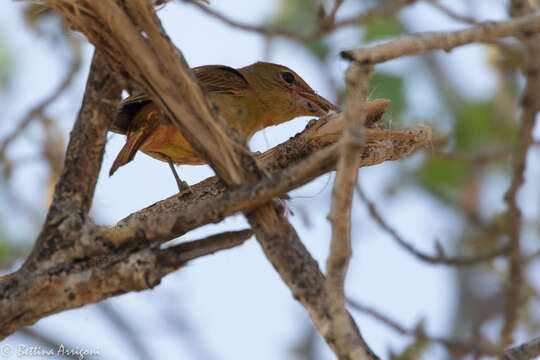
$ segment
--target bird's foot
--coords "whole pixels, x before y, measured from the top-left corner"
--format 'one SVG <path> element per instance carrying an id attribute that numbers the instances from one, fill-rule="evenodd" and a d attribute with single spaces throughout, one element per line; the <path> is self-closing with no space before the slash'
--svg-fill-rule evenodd
<path id="1" fill-rule="evenodd" d="M 180 181 L 178 184 L 179 191 L 179 195 L 181 196 L 187 194 L 192 194 L 196 193 L 194 191 L 188 183 L 184 181 Z"/>

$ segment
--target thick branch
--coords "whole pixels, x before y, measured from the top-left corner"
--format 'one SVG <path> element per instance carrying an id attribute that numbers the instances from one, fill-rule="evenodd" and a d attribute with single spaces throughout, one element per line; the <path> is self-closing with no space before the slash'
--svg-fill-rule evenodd
<path id="1" fill-rule="evenodd" d="M 362 358 L 371 359 L 379 359 L 370 350 L 359 335 L 359 331 L 351 317 L 348 316 L 347 321 L 341 324 L 344 328 L 342 332 L 348 332 L 353 342 L 360 339 L 363 350 L 353 349 L 343 345 L 343 339 L 338 338 L 333 326 L 336 320 L 329 310 L 329 304 L 327 292 L 324 287 L 325 281 L 317 263 L 310 255 L 289 223 L 283 220 L 281 214 L 275 213 L 275 215 L 263 221 L 254 220 L 251 224 L 253 228 L 261 237 L 259 241 L 267 257 L 272 263 L 297 300 L 301 302 L 308 312 L 315 326 L 340 360 L 357 358 L 354 351 L 368 352 Z M 282 233 L 288 234 L 288 237 L 274 235 L 276 228 Z"/>
<path id="2" fill-rule="evenodd" d="M 131 215 L 112 228 L 103 228 L 104 238 L 116 238 L 115 243 L 108 245 L 113 247 L 139 246 L 137 240 L 144 234 L 144 242 L 159 243 L 169 240 L 210 222 L 217 222 L 239 211 L 253 209 L 272 198 L 283 194 L 335 168 L 339 148 L 330 146 L 320 150 L 321 147 L 334 143 L 340 136 L 341 129 L 340 122 L 341 116 L 337 115 L 314 123 L 300 134 L 277 146 L 258 157 L 258 162 L 272 177 L 262 180 L 255 184 L 233 190 L 227 190 L 226 186 L 216 178 L 211 178 L 193 186 L 194 194 L 176 195 Z M 429 142 L 431 138 L 431 130 L 425 127 L 414 127 L 398 131 L 383 131 L 366 128 L 365 133 L 367 145 L 359 151 L 360 166 L 367 166 L 398 159 Z M 94 240 L 91 244 L 97 245 Z"/>
<path id="3" fill-rule="evenodd" d="M 106 141 L 106 135 L 114 112 L 114 106 L 120 99 L 120 88 L 112 78 L 108 68 L 102 56 L 96 54 L 93 58 L 88 81 L 80 112 L 71 133 L 62 174 L 58 182 L 53 201 L 53 205 L 58 204 L 64 204 L 70 207 L 76 207 L 84 212 L 88 212 L 92 203 L 95 185 L 98 177 Z"/>
<path id="4" fill-rule="evenodd" d="M 51 260 L 58 249 L 72 247 L 75 237 L 71 236 L 74 232 L 78 232 L 85 221 L 92 202 L 95 187 L 104 152 L 107 131 L 114 108 L 113 104 L 119 101 L 121 90 L 111 76 L 104 60 L 99 54 L 95 54 L 92 63 L 82 106 L 70 136 L 62 173 L 55 189 L 53 200 L 50 206 L 44 226 L 25 265 L 28 270 L 34 269 L 43 260 Z"/>
<path id="5" fill-rule="evenodd" d="M 129 253 L 118 251 L 91 257 L 81 258 L 74 262 L 69 259 L 52 267 L 37 270 L 31 273 L 22 270 L 13 274 L 0 283 L 0 292 L 2 296 L 0 303 L 0 340 L 6 337 L 24 326 L 30 325 L 49 315 L 129 292 L 149 289 L 159 284 L 162 277 L 182 266 L 187 262 L 196 258 L 240 245 L 252 235 L 250 229 L 216 235 L 200 240 L 184 243 L 162 250 L 158 248 L 147 248 Z"/>

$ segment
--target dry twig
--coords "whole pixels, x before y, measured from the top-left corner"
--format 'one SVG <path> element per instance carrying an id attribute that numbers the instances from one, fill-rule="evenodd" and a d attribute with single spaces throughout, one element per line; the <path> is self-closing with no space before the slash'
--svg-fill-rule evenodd
<path id="1" fill-rule="evenodd" d="M 365 25 L 378 18 L 392 16 L 405 7 L 413 4 L 420 0 L 400 0 L 384 3 L 365 12 L 355 16 L 338 21 L 335 21 L 335 14 L 341 4 L 341 0 L 337 0 L 329 15 L 323 19 L 321 26 L 315 28 L 312 32 L 305 34 L 306 33 L 295 32 L 264 26 L 251 25 L 239 22 L 228 17 L 199 2 L 191 0 L 181 0 L 187 3 L 192 4 L 199 8 L 202 12 L 219 20 L 232 27 L 242 30 L 257 33 L 267 38 L 279 36 L 301 43 L 305 43 L 323 38 L 325 36 L 341 28 L 351 26 L 360 26 Z"/>
<path id="2" fill-rule="evenodd" d="M 478 21 L 472 17 L 466 16 L 467 15 L 458 14 L 457 12 L 443 4 L 441 4 L 439 0 L 427 0 L 428 3 L 432 6 L 440 11 L 446 15 L 450 18 L 455 20 L 458 21 L 472 25 L 474 25 L 478 24 Z"/>
<path id="3" fill-rule="evenodd" d="M 530 360 L 537 359 L 540 354 L 540 337 L 538 337 L 518 346 L 507 349 L 504 353 L 500 358 L 502 360 Z"/>
<path id="4" fill-rule="evenodd" d="M 509 237 L 511 246 L 509 256 L 510 265 L 508 279 L 508 292 L 504 315 L 504 324 L 501 333 L 501 342 L 505 347 L 514 342 L 512 336 L 518 321 L 518 313 L 522 303 L 520 293 L 523 283 L 521 246 L 520 242 L 521 224 L 521 212 L 517 203 L 517 193 L 525 181 L 525 174 L 527 155 L 533 143 L 533 131 L 536 121 L 536 116 L 540 109 L 540 100 L 537 96 L 540 92 L 540 65 L 537 60 L 540 55 L 540 37 L 529 34 L 523 34 L 522 40 L 527 48 L 526 58 L 524 62 L 523 71 L 527 80 L 522 100 L 523 111 L 521 117 L 520 133 L 513 158 L 512 182 L 504 198 L 508 208 L 506 217 Z M 515 15 L 533 14 L 534 10 L 527 1 L 513 0 L 511 4 L 511 12 Z M 533 16 L 529 15 L 524 18 Z"/>
<path id="5" fill-rule="evenodd" d="M 144 231 L 146 242 L 159 243 L 179 236 L 195 228 L 210 222 L 216 222 L 239 211 L 252 209 L 263 203 L 311 180 L 329 171 L 334 171 L 340 148 L 333 144 L 341 137 L 341 125 L 342 114 L 338 114 L 309 124 L 303 132 L 257 157 L 257 163 L 273 176 L 268 179 L 264 179 L 255 184 L 229 191 L 217 178 L 211 178 L 193 186 L 194 194 L 176 195 L 131 215 L 118 223 L 114 228 L 102 228 L 102 237 L 114 239 L 114 247 L 136 246 L 134 235 Z M 431 138 L 431 130 L 426 127 L 413 127 L 397 131 L 383 131 L 365 128 L 366 146 L 360 153 L 360 166 L 369 166 L 386 161 L 399 159 L 428 143 Z M 366 109 L 368 113 L 374 108 L 368 105 Z M 89 254 L 90 248 L 86 248 L 85 253 Z"/>
<path id="6" fill-rule="evenodd" d="M 483 22 L 466 30 L 438 33 L 421 33 L 413 35 L 406 35 L 398 37 L 397 39 L 386 43 L 366 48 L 346 51 L 341 52 L 342 57 L 363 64 L 371 64 L 383 62 L 400 57 L 418 54 L 433 50 L 442 50 L 449 51 L 456 47 L 472 43 L 490 43 L 502 38 L 512 36 L 525 36 L 540 32 L 540 15 L 530 15 L 507 21 L 491 22 Z"/>
<path id="7" fill-rule="evenodd" d="M 350 240 L 350 225 L 351 209 L 354 186 L 356 182 L 360 160 L 357 154 L 364 144 L 363 129 L 366 116 L 365 108 L 366 104 L 365 96 L 373 68 L 355 65 L 349 68 L 346 74 L 347 86 L 349 93 L 347 97 L 347 105 L 343 130 L 343 136 L 339 144 L 340 151 L 335 182 L 333 192 L 331 210 L 328 218 L 332 224 L 332 236 L 330 252 L 327 262 L 327 274 L 326 285 L 329 301 L 329 315 L 334 318 L 332 330 L 338 341 L 350 341 L 351 337 L 346 333 L 347 327 L 343 325 L 350 321 L 350 317 L 345 307 L 345 296 L 344 283 L 349 261 L 352 254 Z M 355 351 L 350 359 L 366 359 L 362 346 L 358 344 Z M 354 343 L 348 346 L 354 348 Z"/>
<path id="8" fill-rule="evenodd" d="M 487 343 L 470 342 L 443 338 L 439 337 L 430 336 L 426 333 L 422 326 L 412 329 L 408 329 L 400 324 L 372 308 L 351 300 L 347 300 L 348 303 L 353 309 L 363 313 L 372 317 L 391 328 L 395 331 L 402 335 L 414 336 L 418 338 L 426 339 L 427 341 L 439 344 L 445 347 L 449 353 L 455 356 L 464 356 L 468 354 L 483 355 L 487 355 L 494 356 L 500 354 L 501 352 L 497 347 L 491 344 Z"/>
<path id="9" fill-rule="evenodd" d="M 73 60 L 65 77 L 55 90 L 43 100 L 32 108 L 22 120 L 18 124 L 15 130 L 1 141 L 0 150 L 0 162 L 6 158 L 6 152 L 10 144 L 30 125 L 33 120 L 42 116 L 44 110 L 51 104 L 58 99 L 58 98 L 70 85 L 77 72 L 78 72 L 81 66 L 81 56 L 76 53 L 74 60 Z"/>
<path id="10" fill-rule="evenodd" d="M 448 257 L 442 253 L 437 256 L 430 256 L 418 250 L 411 244 L 402 238 L 399 233 L 387 224 L 377 210 L 375 206 L 365 195 L 361 187 L 357 183 L 357 192 L 360 198 L 367 206 L 371 216 L 395 241 L 399 245 L 414 256 L 421 260 L 431 264 L 437 264 L 453 266 L 473 266 L 483 262 L 490 261 L 498 257 L 508 255 L 510 247 L 510 244 L 505 245 L 493 250 L 478 254 L 454 257 Z M 439 252 L 443 251 L 439 247 Z"/>

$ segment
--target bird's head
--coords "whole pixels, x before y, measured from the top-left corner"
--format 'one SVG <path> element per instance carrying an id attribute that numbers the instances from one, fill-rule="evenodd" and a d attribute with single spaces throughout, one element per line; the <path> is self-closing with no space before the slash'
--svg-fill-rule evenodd
<path id="1" fill-rule="evenodd" d="M 239 70 L 246 78 L 250 85 L 256 93 L 261 102 L 265 105 L 266 111 L 271 114 L 264 125 L 266 126 L 279 124 L 298 116 L 321 116 L 326 114 L 331 110 L 336 110 L 336 108 L 331 102 L 320 96 L 297 74 L 292 70 L 284 66 L 276 64 L 264 62 L 258 62 L 249 66 L 239 69 Z"/>

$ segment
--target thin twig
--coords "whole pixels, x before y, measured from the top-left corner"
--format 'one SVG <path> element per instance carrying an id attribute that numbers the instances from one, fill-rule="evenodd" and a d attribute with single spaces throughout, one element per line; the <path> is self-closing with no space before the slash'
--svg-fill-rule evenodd
<path id="1" fill-rule="evenodd" d="M 481 166 L 496 162 L 499 162 L 506 159 L 511 156 L 509 155 L 510 149 L 491 150 L 488 152 L 482 152 L 470 154 L 466 152 L 462 151 L 455 151 L 445 152 L 440 149 L 435 148 L 432 154 L 442 158 L 455 160 L 477 166 Z"/>
<path id="2" fill-rule="evenodd" d="M 508 254 L 510 247 L 509 243 L 493 250 L 488 251 L 484 253 L 466 256 L 452 257 L 446 257 L 445 255 L 441 254 L 437 256 L 430 256 L 418 250 L 411 244 L 402 238 L 397 231 L 388 225 L 382 217 L 374 205 L 366 196 L 359 184 L 357 184 L 357 192 L 362 201 L 366 204 L 372 218 L 394 239 L 397 244 L 419 259 L 431 264 L 437 264 L 453 266 L 473 266 L 483 262 L 490 261 L 500 256 L 504 256 Z"/>
<path id="3" fill-rule="evenodd" d="M 111 74 L 103 58 L 97 52 L 93 57 L 82 106 L 70 136 L 61 176 L 56 184 L 53 199 L 48 211 L 45 223 L 24 266 L 31 268 L 38 265 L 40 261 L 45 259 L 49 260 L 59 248 L 73 247 L 79 236 L 68 238 L 79 230 L 87 220 L 87 215 L 91 206 L 104 151 L 107 133 L 114 107 L 107 102 L 120 101 L 121 89 Z M 59 236 L 58 229 L 65 222 L 70 225 L 66 227 L 63 236 Z"/>
<path id="4" fill-rule="evenodd" d="M 54 267 L 43 267 L 30 273 L 24 270 L 0 278 L 0 315 L 0 341 L 25 325 L 29 325 L 46 316 L 83 305 L 100 301 L 110 297 L 134 291 L 139 291 L 152 288 L 158 284 L 164 276 L 181 267 L 191 260 L 240 245 L 253 235 L 251 230 L 241 230 L 211 236 L 204 239 L 183 243 L 164 249 L 157 247 L 137 249 L 127 253 L 119 250 L 85 258 L 77 258 L 75 266 L 65 258 Z M 55 282 L 50 282 L 49 277 L 54 277 Z M 32 287 L 26 286 L 32 283 Z"/>
<path id="5" fill-rule="evenodd" d="M 452 19 L 458 21 L 472 25 L 474 25 L 478 24 L 478 21 L 472 17 L 471 17 L 464 15 L 458 13 L 452 9 L 442 4 L 441 4 L 439 0 L 426 0 L 429 4 L 443 13 Z"/>
<path id="6" fill-rule="evenodd" d="M 533 261 L 535 261 L 539 256 L 540 258 L 540 249 L 537 250 L 531 254 L 524 257 L 522 261 L 525 263 L 523 264 L 528 264 Z"/>
<path id="7" fill-rule="evenodd" d="M 537 96 L 540 92 L 540 65 L 537 60 L 540 55 L 540 37 L 523 35 L 522 41 L 527 48 L 527 54 L 524 63 L 523 71 L 527 81 L 522 100 L 523 110 L 521 120 L 520 132 L 513 158 L 512 181 L 509 188 L 504 197 L 507 206 L 506 221 L 510 242 L 508 286 L 507 300 L 505 306 L 503 327 L 501 333 L 501 342 L 503 346 L 509 346 L 513 341 L 513 334 L 518 322 L 518 314 L 522 301 L 520 294 L 523 283 L 522 257 L 520 239 L 522 215 L 517 202 L 517 195 L 525 180 L 525 175 L 527 155 L 533 143 L 533 132 L 536 121 L 536 116 L 540 109 L 540 100 Z M 511 13 L 516 15 L 533 14 L 534 10 L 527 1 L 513 0 L 511 4 Z"/>
<path id="8" fill-rule="evenodd" d="M 383 2 L 378 6 L 364 12 L 358 15 L 335 22 L 331 28 L 327 29 L 316 29 L 310 37 L 306 37 L 306 40 L 315 40 L 320 38 L 329 33 L 341 28 L 351 26 L 361 26 L 366 25 L 379 18 L 385 18 L 393 16 L 406 6 L 410 6 L 420 0 L 396 0 L 398 1 L 387 2 Z"/>
<path id="9" fill-rule="evenodd" d="M 32 108 L 27 114 L 18 124 L 14 131 L 3 139 L 0 146 L 0 162 L 6 158 L 6 152 L 10 144 L 29 126 L 32 121 L 40 116 L 46 108 L 58 98 L 70 85 L 77 72 L 78 72 L 81 66 L 82 59 L 80 55 L 76 54 L 69 68 L 69 70 L 63 80 L 53 92 L 43 100 Z"/>
<path id="10" fill-rule="evenodd" d="M 330 252 L 327 262 L 327 277 L 325 286 L 328 292 L 330 316 L 334 319 L 332 330 L 339 341 L 350 341 L 343 332 L 344 328 L 343 323 L 349 322 L 349 315 L 345 308 L 345 296 L 344 283 L 349 261 L 352 254 L 350 240 L 350 223 L 352 199 L 360 161 L 358 154 L 364 144 L 363 129 L 366 116 L 365 109 L 366 102 L 365 97 L 373 67 L 355 65 L 347 70 L 346 75 L 348 92 L 343 134 L 340 144 L 340 152 L 333 192 L 331 210 L 328 218 L 332 224 L 332 236 Z M 364 359 L 363 349 L 357 345 L 354 359 Z M 350 343 L 347 347 L 351 348 L 355 345 Z"/>
<path id="11" fill-rule="evenodd" d="M 441 49 L 448 52 L 456 47 L 472 43 L 490 43 L 502 38 L 512 36 L 525 36 L 540 32 L 540 15 L 530 15 L 507 21 L 491 22 L 493 21 L 483 22 L 466 30 L 438 33 L 440 32 L 428 32 L 401 36 L 394 40 L 383 44 L 365 48 L 340 52 L 342 57 L 363 64 L 384 62 L 395 58 L 423 53 L 428 51 Z"/>
<path id="12" fill-rule="evenodd" d="M 401 325 L 387 316 L 372 308 L 349 299 L 346 301 L 353 309 L 363 313 L 372 317 L 389 327 L 400 334 L 407 336 L 414 336 L 418 338 L 422 338 L 434 343 L 437 343 L 445 347 L 447 351 L 456 356 L 463 356 L 468 354 L 489 355 L 493 356 L 501 353 L 501 351 L 494 345 L 487 343 L 470 342 L 431 336 L 427 335 L 421 326 L 413 329 L 409 329 Z"/>
<path id="13" fill-rule="evenodd" d="M 322 24 L 320 26 L 329 28 L 333 26 L 335 23 L 337 11 L 338 11 L 344 0 L 334 0 L 334 5 L 327 16 L 324 20 Z"/>
<path id="14" fill-rule="evenodd" d="M 401 9 L 418 1 L 419 0 L 405 0 L 395 1 L 378 6 L 358 15 L 339 21 L 335 22 L 335 12 L 339 9 L 338 1 L 327 18 L 323 21 L 323 25 L 316 28 L 311 32 L 306 34 L 297 32 L 293 32 L 282 29 L 278 29 L 266 26 L 249 25 L 232 19 L 214 10 L 210 7 L 199 2 L 191 0 L 181 0 L 197 7 L 203 12 L 219 20 L 232 27 L 246 31 L 257 33 L 268 38 L 280 36 L 296 42 L 305 43 L 310 41 L 317 40 L 341 28 L 351 26 L 360 26 L 365 25 L 377 18 L 385 17 L 389 17 L 400 11 Z"/>
<path id="15" fill-rule="evenodd" d="M 530 0 L 511 0 L 510 5 L 510 12 L 512 16 L 517 17 L 531 14 L 535 12 L 535 10 L 532 6 Z"/>
<path id="16" fill-rule="evenodd" d="M 160 250 L 155 250 L 160 266 L 164 268 L 166 273 L 175 270 L 180 266 L 190 261 L 200 257 L 216 253 L 218 251 L 229 249 L 241 245 L 253 235 L 253 231 L 249 229 L 243 230 L 231 231 L 209 236 L 203 239 L 186 242 Z"/>
<path id="17" fill-rule="evenodd" d="M 312 123 L 303 132 L 257 157 L 257 162 L 271 177 L 238 189 L 227 190 L 224 185 L 215 178 L 211 178 L 193 186 L 194 194 L 171 197 L 127 217 L 112 228 L 104 228 L 103 236 L 116 246 L 136 246 L 133 236 L 143 230 L 149 243 L 162 242 L 182 235 L 187 231 L 210 222 L 216 222 L 239 211 L 252 209 L 261 204 L 335 168 L 337 151 L 334 144 L 341 136 L 342 128 L 338 123 L 343 114 L 336 114 Z M 432 134 L 429 127 L 413 127 L 399 131 L 384 131 L 372 129 L 365 129 L 366 141 L 373 137 L 380 138 L 382 142 L 369 145 L 358 156 L 362 159 L 361 166 L 366 166 L 387 161 L 399 159 L 429 142 Z M 397 137 L 393 140 L 394 135 L 408 135 L 408 139 Z M 99 250 L 99 243 L 93 243 Z M 85 255 L 90 251 L 86 248 Z M 213 194 L 212 198 L 206 195 Z"/>
<path id="18" fill-rule="evenodd" d="M 504 353 L 500 358 L 500 360 L 528 360 L 537 359 L 540 355 L 540 337 L 538 337 L 518 346 L 507 349 Z"/>

